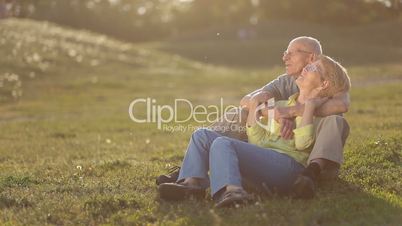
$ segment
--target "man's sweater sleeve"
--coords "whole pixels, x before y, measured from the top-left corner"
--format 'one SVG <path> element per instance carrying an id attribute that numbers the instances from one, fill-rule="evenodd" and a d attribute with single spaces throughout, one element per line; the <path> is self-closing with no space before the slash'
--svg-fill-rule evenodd
<path id="1" fill-rule="evenodd" d="M 283 100 L 284 98 L 282 94 L 286 89 L 286 77 L 283 77 L 287 75 L 282 75 L 273 80 L 263 87 L 262 88 L 263 91 L 266 91 L 272 94 L 276 100 Z"/>

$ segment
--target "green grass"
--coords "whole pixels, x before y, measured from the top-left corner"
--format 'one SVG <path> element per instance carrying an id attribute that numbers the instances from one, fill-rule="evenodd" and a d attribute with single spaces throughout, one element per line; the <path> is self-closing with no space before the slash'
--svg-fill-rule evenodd
<path id="1" fill-rule="evenodd" d="M 156 98 L 159 104 L 171 104 L 175 98 L 186 98 L 197 104 L 218 104 L 220 96 L 224 98 L 226 104 L 236 104 L 243 95 L 263 85 L 282 72 L 281 66 L 251 67 L 247 64 L 237 69 L 200 63 L 183 54 L 162 52 L 157 50 L 170 43 L 129 44 L 88 32 L 71 30 L 53 25 L 26 20 L 2 20 L 0 24 L 1 39 L 0 44 L 0 75 L 7 73 L 17 74 L 22 82 L 22 96 L 16 99 L 7 96 L 0 104 L 0 225 L 40 225 L 51 224 L 92 225 L 105 224 L 128 225 L 301 225 L 399 225 L 402 220 L 402 149 L 402 142 L 400 114 L 402 110 L 402 66 L 394 61 L 365 64 L 352 63 L 348 66 L 353 84 L 351 95 L 353 105 L 346 117 L 351 127 L 351 133 L 345 148 L 345 163 L 342 167 L 340 178 L 335 181 L 322 183 L 315 199 L 306 201 L 277 197 L 261 197 L 257 204 L 243 208 L 222 210 L 214 209 L 211 200 L 199 202 L 192 200 L 181 203 L 169 203 L 158 200 L 154 179 L 171 165 L 180 164 L 191 131 L 171 133 L 157 129 L 155 124 L 138 124 L 131 121 L 127 112 L 130 102 L 136 98 L 149 97 Z M 271 42 L 284 44 L 275 48 L 284 48 L 288 39 L 277 35 Z M 332 40 L 329 32 L 326 41 L 336 43 L 339 38 Z M 201 48 L 204 44 L 193 41 L 194 48 Z M 210 43 L 221 49 L 221 42 Z M 379 48 L 380 44 L 369 48 Z"/>

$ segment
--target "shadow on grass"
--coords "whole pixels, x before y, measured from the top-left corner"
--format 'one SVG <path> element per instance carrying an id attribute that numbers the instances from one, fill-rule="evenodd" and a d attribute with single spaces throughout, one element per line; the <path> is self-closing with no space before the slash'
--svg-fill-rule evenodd
<path id="1" fill-rule="evenodd" d="M 386 200 L 363 191 L 358 187 L 341 179 L 329 182 L 322 182 L 317 196 L 311 200 L 297 200 L 286 197 L 272 196 L 260 196 L 255 204 L 245 207 L 226 209 L 216 209 L 213 207 L 214 203 L 208 200 L 202 201 L 190 200 L 182 202 L 171 202 L 160 201 L 155 213 L 155 216 L 160 222 L 177 224 L 196 225 L 396 225 L 402 221 L 402 208 Z"/>

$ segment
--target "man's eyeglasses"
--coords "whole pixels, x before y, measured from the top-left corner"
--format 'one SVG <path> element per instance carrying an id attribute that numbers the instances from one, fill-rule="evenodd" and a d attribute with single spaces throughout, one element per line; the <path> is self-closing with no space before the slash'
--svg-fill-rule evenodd
<path id="1" fill-rule="evenodd" d="M 283 56 L 291 56 L 295 54 L 295 53 L 299 53 L 312 54 L 312 52 L 303 50 L 300 50 L 290 51 L 287 50 L 283 52 Z"/>

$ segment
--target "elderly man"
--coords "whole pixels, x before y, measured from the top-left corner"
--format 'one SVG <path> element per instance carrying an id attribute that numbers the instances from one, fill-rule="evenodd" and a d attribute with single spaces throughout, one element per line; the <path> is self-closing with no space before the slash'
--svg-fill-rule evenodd
<path id="1" fill-rule="evenodd" d="M 304 171 L 299 175 L 294 185 L 294 192 L 296 197 L 307 198 L 313 197 L 315 193 L 316 182 L 319 176 L 329 175 L 324 172 L 332 172 L 332 175 L 337 174 L 339 166 L 343 161 L 343 147 L 349 132 L 349 127 L 347 123 L 339 114 L 347 112 L 349 105 L 349 97 L 348 93 L 340 93 L 322 105 L 315 113 L 315 116 L 324 117 L 316 127 L 316 133 L 317 135 L 315 144 L 308 160 L 308 165 Z M 248 107 L 252 102 L 256 102 L 263 104 L 270 98 L 275 98 L 275 100 L 286 100 L 292 95 L 298 92 L 295 80 L 301 73 L 303 69 L 306 65 L 315 61 L 317 55 L 322 54 L 322 49 L 319 41 L 313 38 L 304 36 L 293 39 L 289 44 L 287 49 L 284 53 L 283 58 L 286 68 L 286 74 L 280 76 L 263 87 L 247 95 L 240 100 L 241 111 L 235 110 L 236 111 L 226 113 L 225 121 L 213 124 L 211 128 L 226 136 L 242 140 L 247 139 L 244 129 L 233 130 L 233 128 L 239 128 L 245 124 L 248 112 Z M 293 136 L 293 130 L 295 126 L 294 117 L 303 115 L 304 105 L 295 105 L 297 106 L 284 108 L 275 108 L 275 119 L 281 123 L 281 136 L 286 139 L 291 139 Z M 172 182 L 178 177 L 178 170 L 170 175 L 163 175 L 158 178 L 157 183 Z M 263 109 L 261 114 L 266 114 L 269 112 Z"/>
<path id="2" fill-rule="evenodd" d="M 299 176 L 294 185 L 294 190 L 297 196 L 308 198 L 313 196 L 315 192 L 315 184 L 322 171 L 325 172 L 323 177 L 330 177 L 337 173 L 340 165 L 343 161 L 343 147 L 349 132 L 349 127 L 345 119 L 337 115 L 347 112 L 350 102 L 348 93 L 339 93 L 320 107 L 315 113 L 315 115 L 324 118 L 317 127 L 317 135 L 315 144 L 308 160 L 308 166 L 303 173 Z M 289 44 L 287 49 L 284 53 L 283 58 L 286 68 L 286 74 L 280 76 L 262 88 L 247 95 L 241 100 L 240 104 L 243 108 L 247 109 L 251 100 L 263 103 L 272 97 L 276 100 L 285 100 L 298 91 L 295 80 L 300 75 L 303 68 L 308 64 L 314 61 L 316 56 L 322 53 L 322 49 L 318 40 L 310 37 L 299 37 L 292 40 Z M 281 108 L 275 108 L 275 119 L 280 122 L 282 126 L 281 136 L 287 140 L 293 137 L 294 122 L 293 118 L 297 116 L 302 116 L 304 109 L 304 105 L 297 105 L 293 107 Z M 264 115 L 268 111 L 262 111 Z"/>

